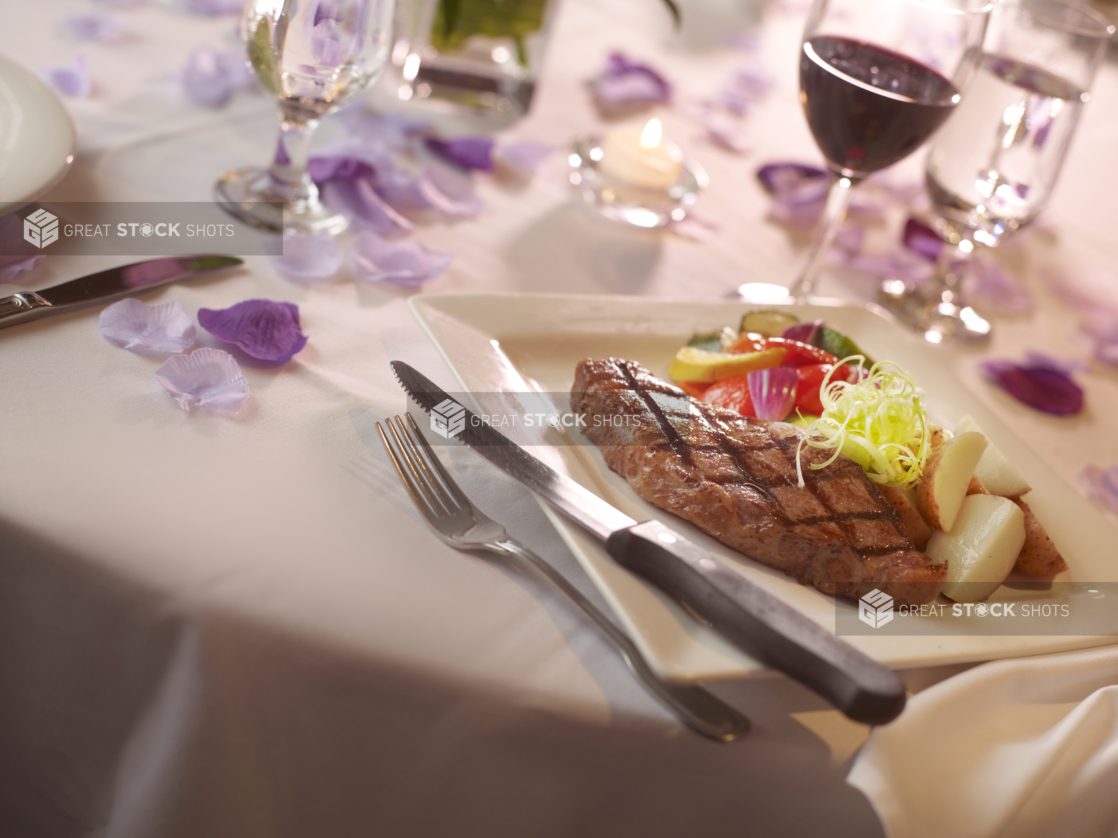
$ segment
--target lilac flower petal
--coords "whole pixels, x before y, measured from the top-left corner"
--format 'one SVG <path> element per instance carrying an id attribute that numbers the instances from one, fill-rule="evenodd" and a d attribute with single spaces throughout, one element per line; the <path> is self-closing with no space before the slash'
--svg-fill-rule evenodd
<path id="1" fill-rule="evenodd" d="M 601 109 L 608 112 L 637 109 L 669 101 L 672 94 L 672 86 L 663 75 L 649 65 L 633 62 L 618 51 L 608 57 L 606 66 L 592 84 L 595 100 Z"/>
<path id="2" fill-rule="evenodd" d="M 886 278 L 903 281 L 908 289 L 912 289 L 924 283 L 934 274 L 935 266 L 926 260 L 906 250 L 898 250 L 886 253 L 872 253 L 868 254 L 850 253 L 836 249 L 831 252 L 839 261 L 858 272 L 880 278 Z"/>
<path id="3" fill-rule="evenodd" d="M 89 12 L 70 15 L 63 19 L 62 26 L 66 33 L 75 39 L 82 40 L 97 41 L 109 38 L 118 32 L 122 24 L 122 18 L 118 15 L 99 12 Z"/>
<path id="4" fill-rule="evenodd" d="M 434 210 L 450 218 L 473 218 L 480 214 L 484 205 L 474 191 L 473 182 L 468 175 L 446 164 L 432 163 L 423 170 L 417 183 L 420 193 Z"/>
<path id="5" fill-rule="evenodd" d="M 909 217 L 906 221 L 903 232 L 902 239 L 903 245 L 911 251 L 933 262 L 939 258 L 944 246 L 943 240 L 935 230 L 914 217 Z"/>
<path id="6" fill-rule="evenodd" d="M 179 6 L 193 13 L 209 16 L 215 16 L 233 14 L 240 14 L 244 8 L 244 0 L 176 0 Z"/>
<path id="7" fill-rule="evenodd" d="M 451 162 L 465 169 L 473 169 L 492 172 L 494 140 L 490 137 L 480 136 L 465 136 L 446 140 L 431 138 L 426 140 L 426 146 Z"/>
<path id="8" fill-rule="evenodd" d="M 90 95 L 92 88 L 92 81 L 84 55 L 78 54 L 72 64 L 58 67 L 45 68 L 43 72 L 44 78 L 51 87 L 62 95 L 75 98 L 83 98 Z"/>
<path id="9" fill-rule="evenodd" d="M 235 53 L 219 52 L 206 45 L 193 50 L 180 76 L 184 94 L 193 101 L 213 107 L 224 105 L 236 91 L 247 86 L 251 80 L 251 73 L 241 56 Z"/>
<path id="10" fill-rule="evenodd" d="M 669 224 L 669 229 L 678 235 L 695 241 L 706 242 L 715 238 L 719 230 L 719 225 L 714 219 L 698 213 L 692 209 L 687 212 L 682 219 L 673 219 Z"/>
<path id="11" fill-rule="evenodd" d="M 1091 465 L 1084 468 L 1079 477 L 1079 481 L 1090 498 L 1110 511 L 1118 515 L 1118 466 L 1111 466 L 1105 469 Z"/>
<path id="12" fill-rule="evenodd" d="M 100 331 L 105 340 L 116 346 L 143 354 L 170 355 L 183 353 L 195 343 L 196 329 L 192 320 L 181 303 L 176 301 L 149 306 L 134 298 L 126 298 L 109 306 L 102 311 L 99 320 Z"/>
<path id="13" fill-rule="evenodd" d="M 971 296 L 980 298 L 1008 310 L 1024 312 L 1032 311 L 1035 305 L 1033 297 L 1018 279 L 992 260 L 972 258 L 965 276 L 966 291 Z"/>
<path id="14" fill-rule="evenodd" d="M 1072 415 L 1081 411 L 1084 403 L 1084 392 L 1068 375 L 1048 369 L 1028 367 L 1004 360 L 991 360 L 979 365 L 988 380 L 1000 386 L 1010 395 L 1022 403 L 1041 411 L 1057 415 Z"/>
<path id="15" fill-rule="evenodd" d="M 740 120 L 719 109 L 709 109 L 703 120 L 703 125 L 707 138 L 720 147 L 735 154 L 745 154 L 750 150 L 750 146 L 744 135 Z"/>
<path id="16" fill-rule="evenodd" d="M 199 408 L 230 414 L 236 413 L 250 394 L 248 385 L 235 359 L 227 352 L 205 346 L 188 355 L 183 354 L 170 357 L 154 374 L 160 383 L 175 399 L 183 410 L 190 411 Z"/>
<path id="17" fill-rule="evenodd" d="M 773 368 L 750 371 L 747 376 L 749 390 L 757 417 L 771 421 L 781 421 L 790 413 L 795 400 L 798 378 L 798 374 L 795 369 L 784 367 Z"/>
<path id="18" fill-rule="evenodd" d="M 378 195 L 369 179 L 349 181 L 339 179 L 325 182 L 320 190 L 323 200 L 331 207 L 345 214 L 363 227 L 370 229 L 383 236 L 396 237 L 410 234 L 416 228 L 412 221 L 398 212 Z"/>
<path id="19" fill-rule="evenodd" d="M 431 251 L 416 241 L 388 242 L 368 230 L 359 234 L 350 253 L 351 270 L 359 280 L 373 284 L 386 283 L 404 287 L 416 287 L 442 273 L 454 259 L 451 255 Z"/>
<path id="20" fill-rule="evenodd" d="M 1118 368 L 1118 317 L 1112 317 L 1104 314 L 1089 318 L 1081 323 L 1081 330 L 1091 343 L 1093 356 L 1102 363 Z"/>
<path id="21" fill-rule="evenodd" d="M 352 181 L 363 178 L 376 179 L 376 168 L 368 161 L 349 156 L 320 156 L 310 158 L 308 162 L 308 172 L 312 180 L 318 185 L 336 179 Z"/>
<path id="22" fill-rule="evenodd" d="M 829 181 L 829 176 L 826 170 L 815 166 L 791 162 L 779 162 L 762 165 L 755 175 L 770 195 L 789 192 L 808 182 L 816 184 L 822 183 L 825 188 Z"/>
<path id="23" fill-rule="evenodd" d="M 537 172 L 554 150 L 554 146 L 550 144 L 532 141 L 519 141 L 508 143 L 502 143 L 495 147 L 493 153 L 493 162 L 497 167 L 506 172 L 525 179 L 529 178 Z"/>
<path id="24" fill-rule="evenodd" d="M 343 261 L 343 254 L 334 236 L 326 232 L 316 233 L 284 233 L 282 243 L 282 255 L 269 257 L 269 260 L 279 273 L 294 281 L 305 284 L 314 284 L 327 281 L 336 275 Z"/>
<path id="25" fill-rule="evenodd" d="M 10 282 L 22 273 L 32 270 L 41 260 L 46 258 L 44 254 L 29 257 L 15 256 L 0 256 L 0 284 Z"/>
<path id="26" fill-rule="evenodd" d="M 731 75 L 722 88 L 717 97 L 717 103 L 739 116 L 745 116 L 755 103 L 765 95 L 772 87 L 772 78 L 762 66 L 749 65 L 738 69 Z"/>
<path id="27" fill-rule="evenodd" d="M 221 310 L 200 309 L 197 316 L 200 325 L 220 340 L 236 345 L 254 358 L 269 361 L 286 361 L 303 349 L 308 340 L 301 330 L 298 307 L 291 303 L 259 299 L 254 299 L 239 303 L 227 309 Z"/>

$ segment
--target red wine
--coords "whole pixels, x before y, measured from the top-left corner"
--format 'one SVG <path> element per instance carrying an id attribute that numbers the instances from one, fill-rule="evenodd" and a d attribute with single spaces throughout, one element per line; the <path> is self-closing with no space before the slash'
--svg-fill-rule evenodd
<path id="1" fill-rule="evenodd" d="M 800 67 L 801 98 L 810 129 L 829 164 L 848 173 L 866 174 L 887 167 L 915 150 L 943 123 L 959 99 L 957 87 L 936 71 L 909 58 L 869 44 L 841 37 L 817 36 L 805 42 Z"/>

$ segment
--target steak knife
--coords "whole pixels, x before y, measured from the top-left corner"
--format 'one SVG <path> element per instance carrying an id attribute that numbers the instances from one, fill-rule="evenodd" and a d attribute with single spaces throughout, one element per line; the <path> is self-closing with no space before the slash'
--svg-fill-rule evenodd
<path id="1" fill-rule="evenodd" d="M 0 298 L 0 329 L 56 313 L 67 311 L 92 303 L 148 290 L 167 283 L 243 264 L 243 260 L 237 257 L 217 255 L 199 255 L 195 256 L 160 258 L 109 269 L 66 282 L 41 291 L 26 291 Z"/>
<path id="2" fill-rule="evenodd" d="M 868 724 L 885 724 L 900 715 L 906 700 L 904 685 L 899 676 L 747 579 L 671 528 L 655 520 L 638 523 L 580 485 L 537 460 L 405 362 L 394 361 L 390 364 L 405 392 L 426 412 L 451 421 L 441 423 L 448 433 L 470 447 L 605 543 L 606 549 L 614 560 L 712 624 L 713 628 L 744 651 L 813 689 L 853 720 Z"/>

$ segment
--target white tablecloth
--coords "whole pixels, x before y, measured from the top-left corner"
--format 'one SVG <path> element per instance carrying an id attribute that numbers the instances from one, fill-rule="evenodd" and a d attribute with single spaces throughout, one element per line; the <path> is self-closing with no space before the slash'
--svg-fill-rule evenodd
<path id="1" fill-rule="evenodd" d="M 375 437 L 374 423 L 405 408 L 387 361 L 405 359 L 447 385 L 454 379 L 406 311 L 406 292 L 355 286 L 351 279 L 309 289 L 286 281 L 262 258 L 250 258 L 242 272 L 165 287 L 145 301 L 181 301 L 190 314 L 260 296 L 298 303 L 309 347 L 280 369 L 245 368 L 253 396 L 236 418 L 180 411 L 152 377 L 159 362 L 115 348 L 100 338 L 95 309 L 0 331 L 0 834 L 15 836 L 485 836 L 822 834 L 868 836 L 882 830 L 869 802 L 844 778 L 867 733 L 806 690 L 775 675 L 713 687 L 755 722 L 749 738 L 725 747 L 693 736 L 641 690 L 612 652 L 568 605 L 534 582 L 441 545 L 413 511 Z M 479 177 L 486 209 L 477 220 L 420 227 L 416 238 L 456 259 L 424 292 L 565 291 L 716 299 L 743 281 L 788 281 L 805 241 L 765 221 L 767 202 L 753 174 L 764 160 L 818 160 L 796 100 L 795 57 L 803 5 L 767 7 L 760 51 L 777 84 L 745 123 L 753 154 L 737 156 L 706 143 L 685 106 L 661 111 L 668 132 L 711 173 L 699 210 L 721 228 L 710 242 L 614 227 L 588 215 L 565 183 L 565 155 L 557 152 L 528 187 L 514 190 Z M 51 200 L 208 200 L 215 177 L 231 167 L 262 162 L 274 143 L 275 108 L 251 92 L 216 110 L 185 100 L 173 75 L 197 45 L 237 48 L 233 18 L 192 16 L 168 1 L 123 11 L 124 29 L 109 43 L 77 44 L 58 25 L 65 14 L 97 8 L 85 0 L 3 1 L 0 51 L 35 70 L 85 54 L 95 82 L 92 97 L 68 102 L 79 130 L 78 162 Z M 1081 357 L 1074 314 L 1039 281 L 1046 265 L 1084 274 L 1118 269 L 1118 184 L 1111 160 L 1117 133 L 1118 73 L 1109 65 L 1101 76 L 1045 228 L 1004 254 L 1040 301 L 1032 316 L 996 317 L 997 335 L 985 351 L 928 348 L 1071 484 L 1084 464 L 1118 462 L 1118 377 L 1096 366 L 1085 379 L 1089 409 L 1072 420 L 1022 409 L 980 380 L 978 357 L 1017 357 L 1028 346 Z M 584 87 L 613 47 L 655 62 L 676 82 L 678 104 L 709 97 L 743 58 L 693 22 L 734 17 L 732 4 L 696 0 L 682 36 L 654 0 L 565 0 L 534 107 L 506 136 L 562 144 L 602 125 Z M 450 455 L 467 491 L 596 600 L 601 600 L 532 500 L 466 451 Z M 110 257 L 51 257 L 8 289 L 45 287 L 121 261 Z M 868 300 L 871 284 L 832 273 L 822 291 Z M 914 691 L 966 667 L 906 673 Z M 897 178 L 917 178 L 916 159 Z"/>

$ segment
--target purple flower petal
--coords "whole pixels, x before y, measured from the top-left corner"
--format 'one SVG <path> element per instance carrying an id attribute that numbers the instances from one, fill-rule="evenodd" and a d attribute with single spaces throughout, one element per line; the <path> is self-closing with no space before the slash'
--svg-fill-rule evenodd
<path id="1" fill-rule="evenodd" d="M 426 146 L 451 162 L 465 169 L 473 169 L 492 172 L 494 140 L 490 137 L 480 136 L 465 136 L 445 140 L 434 138 L 427 138 Z"/>
<path id="2" fill-rule="evenodd" d="M 939 258 L 944 246 L 943 240 L 933 228 L 913 217 L 909 217 L 906 221 L 903 232 L 902 239 L 903 245 L 913 252 L 933 262 Z"/>
<path id="3" fill-rule="evenodd" d="M 92 81 L 84 55 L 79 54 L 71 64 L 65 66 L 45 68 L 43 72 L 44 78 L 51 87 L 62 95 L 75 98 L 83 98 L 90 95 L 92 88 Z"/>
<path id="4" fill-rule="evenodd" d="M 1024 312 L 1033 311 L 1035 303 L 1031 295 L 1018 279 L 991 260 L 976 258 L 971 259 L 964 280 L 967 293 L 1008 310 Z"/>
<path id="5" fill-rule="evenodd" d="M 126 298 L 105 308 L 99 317 L 99 325 L 102 336 L 113 345 L 143 354 L 170 355 L 183 353 L 195 343 L 196 327 L 181 303 L 176 301 L 150 306 L 134 298 Z"/>
<path id="6" fill-rule="evenodd" d="M 632 62 L 620 52 L 614 52 L 608 57 L 606 67 L 592 83 L 593 93 L 599 108 L 607 113 L 629 112 L 669 101 L 672 94 L 672 87 L 663 75 L 649 65 Z"/>
<path id="7" fill-rule="evenodd" d="M 751 64 L 735 70 L 723 86 L 717 98 L 717 102 L 738 116 L 745 116 L 757 101 L 769 92 L 772 86 L 772 78 L 763 67 Z"/>
<path id="8" fill-rule="evenodd" d="M 750 146 L 743 133 L 741 121 L 722 110 L 714 109 L 709 109 L 703 119 L 703 125 L 707 138 L 722 148 L 736 154 L 745 154 L 750 150 Z"/>
<path id="9" fill-rule="evenodd" d="M 718 235 L 719 224 L 713 219 L 698 213 L 692 209 L 686 213 L 682 219 L 673 219 L 668 226 L 671 231 L 683 237 L 696 241 L 705 242 L 713 239 Z"/>
<path id="10" fill-rule="evenodd" d="M 1068 375 L 1049 369 L 1021 365 L 1005 360 L 984 361 L 980 366 L 987 379 L 1000 386 L 1010 395 L 1022 403 L 1041 411 L 1057 415 L 1072 415 L 1081 411 L 1084 403 L 1084 392 Z"/>
<path id="11" fill-rule="evenodd" d="M 466 174 L 449 165 L 438 163 L 433 163 L 424 168 L 417 181 L 417 186 L 419 193 L 431 209 L 450 218 L 473 218 L 480 214 L 484 206 L 475 192 L 472 179 Z"/>
<path id="12" fill-rule="evenodd" d="M 1113 465 L 1105 469 L 1091 465 L 1084 468 L 1079 477 L 1079 481 L 1090 498 L 1112 512 L 1118 514 L 1118 466 Z"/>
<path id="13" fill-rule="evenodd" d="M 181 83 L 186 96 L 197 103 L 214 107 L 224 105 L 236 91 L 247 86 L 251 80 L 251 73 L 242 56 L 236 53 L 218 52 L 206 45 L 193 50 L 181 72 Z"/>
<path id="14" fill-rule="evenodd" d="M 900 249 L 884 253 L 860 253 L 834 248 L 830 254 L 858 273 L 880 278 L 885 278 L 903 281 L 909 289 L 915 288 L 927 281 L 935 273 L 935 265 L 908 250 Z"/>
<path id="15" fill-rule="evenodd" d="M 1087 319 L 1081 323 L 1081 329 L 1091 343 L 1093 356 L 1102 363 L 1118 368 L 1118 319 L 1104 314 Z"/>
<path id="16" fill-rule="evenodd" d="M 29 257 L 15 256 L 0 256 L 0 284 L 10 282 L 22 273 L 32 270 L 41 260 L 46 258 L 44 254 Z"/>
<path id="17" fill-rule="evenodd" d="M 350 253 L 351 270 L 359 280 L 373 284 L 386 283 L 404 287 L 416 287 L 442 273 L 454 259 L 451 255 L 431 251 L 416 241 L 389 242 L 371 232 L 367 231 L 359 234 Z"/>
<path id="18" fill-rule="evenodd" d="M 530 141 L 519 141 L 499 144 L 493 151 L 493 161 L 496 166 L 503 171 L 523 179 L 528 179 L 535 174 L 554 150 L 554 146 L 546 143 Z"/>
<path id="19" fill-rule="evenodd" d="M 1074 358 L 1058 358 L 1028 349 L 1025 354 L 1026 360 L 1024 366 L 1034 369 L 1048 370 L 1069 377 L 1074 372 L 1086 372 L 1090 367 L 1084 362 Z"/>
<path id="20" fill-rule="evenodd" d="M 244 10 L 244 0 L 177 0 L 177 4 L 181 7 L 196 14 L 212 16 L 239 14 Z"/>
<path id="21" fill-rule="evenodd" d="M 278 302 L 262 299 L 254 299 L 239 303 L 227 309 L 221 310 L 199 309 L 198 322 L 208 331 L 223 342 L 234 344 L 253 357 L 265 361 L 286 361 L 304 348 L 308 340 L 301 330 L 298 307 L 289 302 Z"/>
<path id="22" fill-rule="evenodd" d="M 777 367 L 768 369 L 750 371 L 747 376 L 748 384 L 757 418 L 773 421 L 781 421 L 789 414 L 795 400 L 798 378 L 798 374 L 794 368 Z"/>
<path id="23" fill-rule="evenodd" d="M 282 241 L 282 255 L 269 257 L 269 260 L 279 273 L 293 281 L 305 284 L 314 284 L 326 281 L 335 276 L 343 261 L 343 254 L 334 236 L 326 232 L 316 233 L 284 233 Z"/>
<path id="24" fill-rule="evenodd" d="M 359 179 L 352 181 L 336 179 L 324 183 L 320 190 L 323 199 L 328 205 L 351 218 L 360 226 L 370 229 L 383 236 L 396 237 L 411 233 L 415 226 L 413 222 L 399 213 L 378 195 L 369 179 Z"/>
<path id="25" fill-rule="evenodd" d="M 154 373 L 160 383 L 175 399 L 183 410 L 189 411 L 199 408 L 230 414 L 236 413 L 250 394 L 248 385 L 235 359 L 228 353 L 222 350 L 204 347 L 189 355 L 176 355 L 169 359 Z"/>
<path id="26" fill-rule="evenodd" d="M 826 170 L 818 167 L 792 162 L 779 162 L 762 165 L 757 171 L 756 176 L 768 193 L 773 195 L 795 191 L 805 184 L 822 185 L 824 195 L 830 178 Z"/>
<path id="27" fill-rule="evenodd" d="M 79 40 L 97 41 L 109 38 L 118 32 L 122 24 L 122 18 L 118 15 L 99 12 L 89 12 L 70 15 L 63 19 L 62 28 L 72 37 Z"/>

